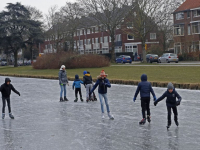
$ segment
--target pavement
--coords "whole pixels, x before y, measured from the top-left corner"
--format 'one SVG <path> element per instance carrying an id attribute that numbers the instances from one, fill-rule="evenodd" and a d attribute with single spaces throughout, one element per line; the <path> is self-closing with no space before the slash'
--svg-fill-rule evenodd
<path id="1" fill-rule="evenodd" d="M 106 114 L 104 121 L 101 117 L 99 98 L 97 102 L 80 102 L 74 103 L 74 92 L 71 87 L 72 81 L 67 89 L 67 96 L 70 102 L 59 102 L 59 96 L 60 88 L 57 80 L 32 79 L 11 77 L 12 83 L 17 90 L 21 92 L 21 97 L 12 92 L 11 99 L 12 112 L 16 119 L 12 120 L 8 117 L 7 108 L 6 109 L 6 117 L 4 120 L 0 119 L 0 150 L 170 150 L 197 150 L 200 146 L 200 127 L 200 103 L 199 99 L 200 91 L 197 91 L 177 89 L 178 93 L 183 97 L 181 104 L 178 108 L 180 126 L 176 127 L 173 121 L 171 127 L 168 132 L 166 128 L 167 120 L 167 112 L 165 100 L 161 102 L 155 107 L 151 100 L 151 112 L 152 122 L 144 125 L 139 125 L 139 121 L 142 119 L 141 114 L 141 110 L 139 96 L 134 104 L 132 99 L 137 86 L 119 85 L 113 85 L 108 91 L 108 97 L 111 111 L 115 118 L 114 120 L 109 120 Z M 153 88 L 158 98 L 167 88 Z M 82 86 L 82 92 L 85 100 L 85 88 Z M 3 83 L 5 77 L 0 76 L 0 82 Z"/>

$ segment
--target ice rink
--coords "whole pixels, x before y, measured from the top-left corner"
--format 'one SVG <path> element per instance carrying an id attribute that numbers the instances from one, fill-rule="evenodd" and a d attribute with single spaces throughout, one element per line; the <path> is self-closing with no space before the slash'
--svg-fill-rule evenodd
<path id="1" fill-rule="evenodd" d="M 113 85 L 108 91 L 108 97 L 111 111 L 116 120 L 109 120 L 106 114 L 104 121 L 101 117 L 99 97 L 97 102 L 82 103 L 79 99 L 78 103 L 74 103 L 75 96 L 71 84 L 67 88 L 67 96 L 70 102 L 59 102 L 59 96 L 60 88 L 57 80 L 52 80 L 17 78 L 11 77 L 12 83 L 17 90 L 21 93 L 21 97 L 12 92 L 11 99 L 12 112 L 16 119 L 12 120 L 8 117 L 8 112 L 6 106 L 6 117 L 3 121 L 0 117 L 0 150 L 170 150 L 195 150 L 200 149 L 200 91 L 184 90 L 177 89 L 178 93 L 182 96 L 182 100 L 181 104 L 178 108 L 180 126 L 176 127 L 173 121 L 171 127 L 168 132 L 166 128 L 167 122 L 167 112 L 165 100 L 161 101 L 155 108 L 151 99 L 151 112 L 152 120 L 151 124 L 139 125 L 139 121 L 142 119 L 139 95 L 135 103 L 132 100 L 137 86 Z M 166 88 L 154 88 L 157 98 L 162 95 Z M 4 83 L 5 77 L 0 76 L 0 84 Z M 85 89 L 82 85 L 82 92 L 85 101 Z M 1 108 L 3 103 L 0 103 Z M 98 95 L 96 89 L 95 93 Z"/>

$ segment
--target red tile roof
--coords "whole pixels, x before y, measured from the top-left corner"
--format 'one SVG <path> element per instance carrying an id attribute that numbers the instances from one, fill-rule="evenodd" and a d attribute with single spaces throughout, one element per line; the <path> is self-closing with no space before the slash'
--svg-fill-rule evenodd
<path id="1" fill-rule="evenodd" d="M 186 10 L 200 7 L 200 0 L 186 0 L 180 7 L 175 10 L 175 12 L 178 12 Z"/>

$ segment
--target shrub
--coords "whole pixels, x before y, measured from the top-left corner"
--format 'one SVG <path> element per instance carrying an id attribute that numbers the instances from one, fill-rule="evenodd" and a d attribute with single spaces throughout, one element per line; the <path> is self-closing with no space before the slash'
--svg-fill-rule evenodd
<path id="1" fill-rule="evenodd" d="M 67 69 L 84 68 L 96 68 L 105 67 L 110 65 L 109 59 L 105 56 L 100 55 L 88 54 L 81 55 L 76 53 L 64 52 L 59 52 L 61 53 L 46 54 L 41 57 L 38 57 L 35 63 L 33 63 L 33 68 L 36 69 L 56 69 L 60 68 L 61 65 L 65 65 Z"/>
<path id="2" fill-rule="evenodd" d="M 200 59 L 200 52 L 198 51 L 196 52 L 192 52 L 180 54 L 177 56 L 179 56 L 179 60 L 182 61 L 199 61 Z"/>

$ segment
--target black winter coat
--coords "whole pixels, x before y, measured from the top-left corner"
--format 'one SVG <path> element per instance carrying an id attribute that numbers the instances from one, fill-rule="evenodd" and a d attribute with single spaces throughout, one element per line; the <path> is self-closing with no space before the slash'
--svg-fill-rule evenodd
<path id="1" fill-rule="evenodd" d="M 175 88 L 171 94 L 168 90 L 162 95 L 162 96 L 155 101 L 156 102 L 158 102 L 162 100 L 166 97 L 167 97 L 166 101 L 166 105 L 170 107 L 174 107 L 177 106 L 176 99 L 177 97 L 178 99 L 178 100 L 180 103 L 182 99 L 181 96 L 176 92 Z"/>
<path id="2" fill-rule="evenodd" d="M 2 92 L 2 97 L 7 98 L 9 98 L 11 94 L 11 90 L 17 94 L 19 94 L 19 92 L 14 88 L 12 84 L 7 85 L 9 84 L 6 83 L 12 81 L 8 78 L 6 78 L 5 81 L 5 83 L 1 85 L 0 90 L 1 94 Z"/>
<path id="3" fill-rule="evenodd" d="M 85 76 L 83 78 L 84 85 L 91 84 L 92 84 L 92 76 L 89 74 L 85 74 Z"/>

